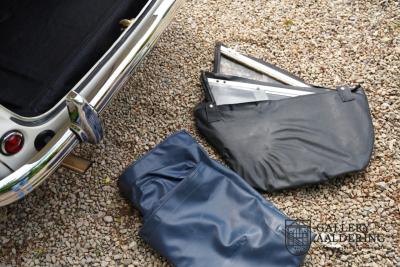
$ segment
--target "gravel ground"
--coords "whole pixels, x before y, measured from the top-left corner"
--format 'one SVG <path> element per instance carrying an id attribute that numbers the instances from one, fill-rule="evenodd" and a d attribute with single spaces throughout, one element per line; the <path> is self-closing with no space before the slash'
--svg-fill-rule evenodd
<path id="1" fill-rule="evenodd" d="M 103 117 L 106 127 L 106 137 L 99 146 L 82 145 L 73 152 L 86 157 L 95 162 L 84 176 L 61 168 L 39 188 L 22 201 L 0 210 L 0 266 L 15 265 L 31 266 L 68 265 L 112 266 L 117 265 L 146 266 L 169 266 L 167 262 L 139 238 L 138 231 L 141 226 L 141 216 L 120 197 L 116 184 L 117 178 L 127 166 L 172 132 L 186 128 L 206 147 L 213 157 L 217 157 L 195 130 L 191 109 L 203 98 L 199 80 L 200 69 L 211 70 L 214 42 L 220 41 L 247 54 L 261 58 L 297 74 L 310 83 L 328 86 L 351 83 L 362 83 L 369 98 L 376 132 L 375 151 L 370 165 L 365 172 L 336 179 L 326 184 L 264 195 L 290 216 L 296 218 L 311 219 L 313 227 L 319 223 L 379 223 L 369 229 L 371 233 L 382 233 L 384 242 L 341 243 L 339 248 L 329 247 L 319 242 L 314 242 L 305 266 L 400 266 L 399 240 L 400 124 L 399 70 L 400 64 L 400 15 L 398 1 L 239 1 L 227 0 L 219 1 L 198 0 L 186 2 L 153 51 L 114 100 Z"/>

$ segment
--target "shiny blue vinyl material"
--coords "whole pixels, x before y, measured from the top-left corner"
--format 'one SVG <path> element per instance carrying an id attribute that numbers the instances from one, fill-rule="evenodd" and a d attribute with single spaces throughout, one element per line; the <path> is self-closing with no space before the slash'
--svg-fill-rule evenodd
<path id="1" fill-rule="evenodd" d="M 291 266 L 299 266 L 306 255 L 293 256 L 285 246 L 285 222 L 288 218 L 250 186 L 239 176 L 231 170 L 210 158 L 200 146 L 188 133 L 182 131 L 172 135 L 127 169 L 120 177 L 119 184 L 121 192 L 144 216 L 143 226 L 140 231 L 140 235 L 144 240 L 176 266 L 212 267 Z"/>

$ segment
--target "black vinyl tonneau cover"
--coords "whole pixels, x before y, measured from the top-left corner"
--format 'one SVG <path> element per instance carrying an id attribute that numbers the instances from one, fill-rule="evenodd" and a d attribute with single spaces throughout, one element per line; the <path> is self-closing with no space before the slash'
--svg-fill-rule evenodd
<path id="1" fill-rule="evenodd" d="M 0 104 L 12 111 L 23 116 L 37 116 L 51 109 L 83 76 L 109 48 L 121 33 L 120 20 L 126 18 L 134 18 L 144 5 L 146 1 L 142 0 L 47 0 L 36 1 L 32 0 L 14 0 L 0 2 L 0 33 L 1 37 L 0 48 L 0 79 L 1 85 Z"/>

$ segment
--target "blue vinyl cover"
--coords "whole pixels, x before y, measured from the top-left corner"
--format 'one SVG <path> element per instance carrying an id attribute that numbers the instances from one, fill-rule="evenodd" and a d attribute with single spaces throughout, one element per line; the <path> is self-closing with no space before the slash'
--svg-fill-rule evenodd
<path id="1" fill-rule="evenodd" d="M 207 267 L 299 266 L 306 255 L 296 256 L 292 255 L 285 246 L 285 220 L 290 219 L 252 188 L 239 176 L 231 170 L 209 157 L 196 141 L 185 130 L 172 135 L 128 168 L 120 177 L 119 184 L 121 192 L 144 216 L 143 226 L 140 231 L 140 236 L 175 266 Z"/>

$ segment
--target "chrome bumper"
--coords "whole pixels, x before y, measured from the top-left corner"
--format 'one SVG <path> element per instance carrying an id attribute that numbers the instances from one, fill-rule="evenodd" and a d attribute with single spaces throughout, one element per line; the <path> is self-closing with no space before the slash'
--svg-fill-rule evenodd
<path id="1" fill-rule="evenodd" d="M 121 52 L 121 58 L 120 62 L 109 75 L 107 79 L 102 80 L 98 88 L 92 97 L 86 98 L 98 113 L 102 111 L 115 93 L 121 86 L 135 68 L 154 45 L 162 32 L 171 20 L 173 15 L 183 1 L 181 0 L 154 0 L 149 5 L 150 10 L 146 14 L 142 21 L 143 25 L 138 26 L 130 35 L 137 35 L 132 38 L 130 47 Z M 64 159 L 74 148 L 79 142 L 77 137 L 67 124 L 63 129 L 59 131 L 49 144 L 37 154 L 27 163 L 0 181 L 0 207 L 7 205 L 22 198 L 45 180 L 50 174 L 54 172 Z"/>

